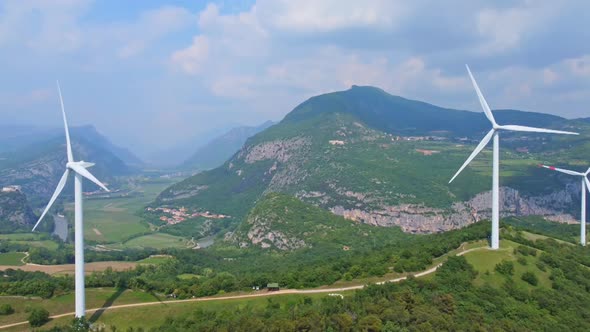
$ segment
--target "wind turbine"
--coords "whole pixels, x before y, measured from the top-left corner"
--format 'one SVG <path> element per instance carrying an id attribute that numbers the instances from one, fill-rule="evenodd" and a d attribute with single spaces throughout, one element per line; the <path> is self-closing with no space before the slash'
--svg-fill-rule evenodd
<path id="1" fill-rule="evenodd" d="M 472 153 L 448 183 L 451 183 L 461 172 L 483 149 L 493 137 L 493 170 L 492 193 L 492 226 L 491 249 L 499 249 L 499 131 L 529 132 L 544 133 L 566 134 L 577 135 L 577 133 L 538 128 L 516 125 L 501 125 L 497 124 L 493 115 L 468 66 L 466 64 L 466 68 L 485 114 L 492 126 L 492 128 L 481 141 Z"/>
<path id="2" fill-rule="evenodd" d="M 66 169 L 58 184 L 56 189 L 41 216 L 33 228 L 35 230 L 63 189 L 65 185 L 70 172 L 74 172 L 75 194 L 75 276 L 75 317 L 80 318 L 85 315 L 84 254 L 83 223 L 83 214 L 82 179 L 84 177 L 93 182 L 104 190 L 109 191 L 105 186 L 90 173 L 87 169 L 95 164 L 83 161 L 74 161 L 70 141 L 68 126 L 59 82 L 57 82 L 57 86 L 59 95 L 65 130 L 67 157 Z"/>
<path id="3" fill-rule="evenodd" d="M 590 182 L 587 177 L 590 172 L 590 168 L 584 173 L 554 167 L 540 164 L 539 166 L 552 170 L 570 175 L 578 176 L 582 176 L 581 199 L 581 225 L 580 242 L 582 246 L 586 246 L 586 189 L 590 191 Z"/>

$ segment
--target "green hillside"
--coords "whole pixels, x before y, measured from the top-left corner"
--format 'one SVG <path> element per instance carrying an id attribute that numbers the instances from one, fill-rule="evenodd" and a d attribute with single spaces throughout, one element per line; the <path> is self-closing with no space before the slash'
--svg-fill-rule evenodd
<path id="1" fill-rule="evenodd" d="M 189 178 L 163 191 L 151 206 L 185 206 L 193 209 L 231 215 L 235 226 L 245 218 L 258 200 L 268 193 L 281 192 L 360 222 L 384 226 L 399 225 L 404 231 L 422 233 L 446 231 L 489 217 L 489 195 L 482 195 L 491 187 L 491 151 L 485 150 L 450 186 L 447 182 L 468 156 L 489 127 L 483 114 L 442 108 L 425 103 L 389 95 L 380 89 L 369 87 L 354 87 L 349 90 L 314 97 L 299 105 L 280 122 L 249 139 L 239 152 L 222 166 Z M 581 136 L 502 134 L 501 185 L 507 187 L 506 214 L 523 215 L 536 214 L 548 216 L 568 213 L 571 219 L 578 217 L 579 191 L 570 179 L 537 167 L 538 163 L 560 163 L 566 159 L 571 167 L 579 168 L 586 164 L 585 153 L 590 147 L 590 126 L 582 122 L 539 113 L 506 110 L 495 112 L 498 122 L 581 131 Z"/>
<path id="2" fill-rule="evenodd" d="M 332 250 L 353 250 L 365 249 L 377 242 L 381 245 L 394 243 L 405 237 L 399 228 L 380 229 L 363 224 L 352 222 L 315 206 L 304 203 L 296 198 L 288 195 L 274 193 L 266 196 L 258 202 L 238 228 L 235 235 L 234 240 L 243 245 L 249 245 L 282 250 L 292 250 L 302 248 L 328 247 Z"/>

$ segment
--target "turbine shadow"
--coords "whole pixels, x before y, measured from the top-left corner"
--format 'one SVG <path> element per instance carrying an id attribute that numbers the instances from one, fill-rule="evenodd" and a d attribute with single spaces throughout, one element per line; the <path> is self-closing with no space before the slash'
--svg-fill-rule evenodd
<path id="1" fill-rule="evenodd" d="M 121 295 L 126 289 L 124 288 L 117 288 L 115 293 L 112 294 L 105 302 L 101 307 L 102 308 L 94 312 L 92 316 L 89 318 L 88 322 L 93 323 L 99 319 L 106 309 L 107 308 L 113 305 L 113 304 Z"/>

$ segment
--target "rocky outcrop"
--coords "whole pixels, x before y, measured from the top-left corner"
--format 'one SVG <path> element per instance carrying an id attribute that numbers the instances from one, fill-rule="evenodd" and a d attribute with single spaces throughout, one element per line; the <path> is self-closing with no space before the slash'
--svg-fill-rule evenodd
<path id="1" fill-rule="evenodd" d="M 304 240 L 302 240 L 294 236 L 289 236 L 279 230 L 273 230 L 273 222 L 278 220 L 278 216 L 270 216 L 266 217 L 260 216 L 256 216 L 248 219 L 247 224 L 251 226 L 247 233 L 247 241 L 240 241 L 240 247 L 246 247 L 250 244 L 264 248 L 269 248 L 273 247 L 282 250 L 293 250 L 307 246 Z"/>
<path id="2" fill-rule="evenodd" d="M 370 210 L 360 209 L 347 209 L 339 205 L 329 208 L 333 213 L 355 221 L 378 226 L 400 226 L 405 232 L 418 233 L 429 233 L 446 231 L 463 227 L 480 220 L 491 218 L 491 190 L 477 195 L 468 201 L 455 203 L 450 209 L 445 210 L 410 204 L 405 204 L 394 206 L 383 206 L 379 209 Z M 576 222 L 574 216 L 563 212 L 575 199 L 581 187 L 574 185 L 570 185 L 564 190 L 547 195 L 532 197 L 526 197 L 520 194 L 517 190 L 507 187 L 500 188 L 500 208 L 502 217 L 511 216 L 518 216 L 539 215 L 553 221 L 568 223 Z M 364 197 L 357 194 L 356 197 Z"/>
<path id="3" fill-rule="evenodd" d="M 0 192 L 0 228 L 4 230 L 10 230 L 25 229 L 29 230 L 36 221 L 36 217 L 28 204 L 26 197 L 22 192 L 18 191 L 12 192 Z"/>
<path id="4" fill-rule="evenodd" d="M 309 138 L 301 137 L 294 137 L 294 138 L 282 140 L 277 140 L 263 143 L 248 147 L 244 150 L 242 150 L 239 157 L 243 158 L 248 165 L 259 161 L 272 159 L 282 163 L 284 163 L 290 160 L 292 156 L 300 152 L 303 148 L 308 147 L 311 143 Z"/>

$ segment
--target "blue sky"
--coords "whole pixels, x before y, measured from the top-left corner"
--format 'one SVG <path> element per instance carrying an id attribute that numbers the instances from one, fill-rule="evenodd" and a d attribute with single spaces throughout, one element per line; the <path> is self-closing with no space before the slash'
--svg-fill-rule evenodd
<path id="1" fill-rule="evenodd" d="M 0 114 L 4 123 L 12 123 L 59 126 L 60 122 L 55 80 L 60 80 L 70 121 L 73 125 L 93 124 L 116 143 L 129 147 L 144 155 L 211 130 L 240 124 L 253 125 L 269 120 L 279 120 L 296 105 L 312 95 L 346 89 L 353 84 L 378 86 L 391 93 L 444 106 L 480 111 L 463 65 L 469 63 L 492 108 L 511 108 L 552 113 L 570 118 L 590 116 L 590 30 L 585 19 L 590 1 L 418 1 L 384 0 L 346 1 L 339 0 L 177 1 L 53 0 L 4 0 L 0 4 Z"/>

